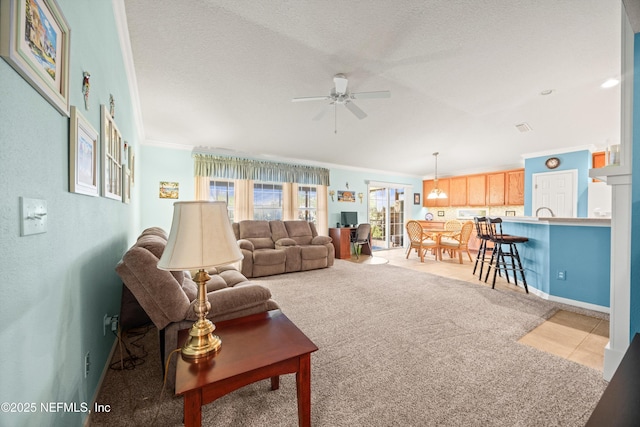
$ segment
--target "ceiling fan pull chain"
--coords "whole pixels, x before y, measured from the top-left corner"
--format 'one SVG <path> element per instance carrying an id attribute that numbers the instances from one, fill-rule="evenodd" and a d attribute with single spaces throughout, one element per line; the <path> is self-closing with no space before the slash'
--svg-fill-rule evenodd
<path id="1" fill-rule="evenodd" d="M 337 134 L 337 107 L 335 103 L 334 104 L 334 134 Z"/>

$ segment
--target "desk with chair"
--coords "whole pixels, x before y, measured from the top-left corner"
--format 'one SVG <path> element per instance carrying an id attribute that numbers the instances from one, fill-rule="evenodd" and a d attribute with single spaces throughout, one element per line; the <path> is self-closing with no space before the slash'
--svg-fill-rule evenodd
<path id="1" fill-rule="evenodd" d="M 329 236 L 331 237 L 335 250 L 335 259 L 350 259 L 352 251 L 352 237 L 355 237 L 356 233 L 357 227 L 340 227 L 338 228 L 329 228 Z M 370 255 L 372 254 L 370 245 L 363 245 L 361 254 Z M 369 240 L 370 242 L 370 235 Z"/>

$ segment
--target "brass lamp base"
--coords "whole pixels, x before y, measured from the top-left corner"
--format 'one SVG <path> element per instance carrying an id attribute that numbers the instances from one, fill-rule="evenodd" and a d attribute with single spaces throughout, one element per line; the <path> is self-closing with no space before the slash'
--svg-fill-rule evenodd
<path id="1" fill-rule="evenodd" d="M 189 336 L 181 350 L 183 359 L 194 361 L 212 356 L 220 350 L 222 342 L 220 338 L 213 334 L 215 326 L 206 316 L 210 308 L 210 304 L 206 297 L 206 283 L 210 278 L 206 271 L 200 269 L 193 279 L 198 284 L 198 304 L 195 305 L 194 311 L 198 318 L 189 331 Z"/>
<path id="2" fill-rule="evenodd" d="M 193 361 L 215 355 L 220 350 L 222 342 L 220 338 L 212 333 L 216 327 L 207 318 L 202 323 L 199 321 L 192 326 L 189 332 L 189 336 L 186 341 L 181 350 L 182 358 Z"/>

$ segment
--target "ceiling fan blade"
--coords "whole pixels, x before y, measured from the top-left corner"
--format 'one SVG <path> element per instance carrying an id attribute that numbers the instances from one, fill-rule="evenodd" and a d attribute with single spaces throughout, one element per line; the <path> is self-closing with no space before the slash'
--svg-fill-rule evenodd
<path id="1" fill-rule="evenodd" d="M 367 115 L 367 114 L 352 102 L 347 102 L 343 105 L 350 111 L 359 119 L 363 119 L 368 116 Z"/>
<path id="2" fill-rule="evenodd" d="M 329 109 L 334 106 L 334 103 L 332 102 L 322 109 L 317 115 L 312 118 L 313 121 L 318 121 L 322 119 L 326 114 Z"/>
<path id="3" fill-rule="evenodd" d="M 316 96 L 314 97 L 304 97 L 294 98 L 290 101 L 295 102 L 309 101 L 324 100 L 328 100 L 332 98 L 329 96 Z"/>
<path id="4" fill-rule="evenodd" d="M 372 92 L 367 92 L 351 93 L 351 98 L 354 99 L 363 99 L 384 98 L 388 98 L 392 97 L 390 91 L 374 91 Z"/>

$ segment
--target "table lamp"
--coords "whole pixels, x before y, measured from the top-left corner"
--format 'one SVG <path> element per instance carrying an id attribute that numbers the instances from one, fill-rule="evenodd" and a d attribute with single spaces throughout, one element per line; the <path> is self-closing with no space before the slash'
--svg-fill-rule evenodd
<path id="1" fill-rule="evenodd" d="M 157 265 L 159 269 L 172 271 L 199 270 L 193 279 L 198 284 L 197 300 L 194 311 L 198 319 L 189 331 L 189 336 L 181 350 L 183 358 L 195 361 L 215 354 L 221 347 L 221 339 L 213 334 L 215 326 L 206 316 L 211 307 L 207 297 L 206 282 L 211 278 L 205 269 L 228 264 L 241 260 L 243 256 L 239 248 L 230 223 L 225 202 L 197 202 L 174 202 L 173 220 L 166 247 Z"/>

